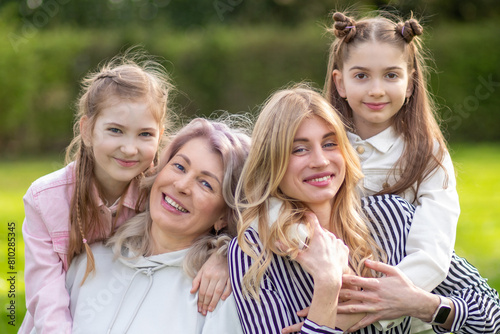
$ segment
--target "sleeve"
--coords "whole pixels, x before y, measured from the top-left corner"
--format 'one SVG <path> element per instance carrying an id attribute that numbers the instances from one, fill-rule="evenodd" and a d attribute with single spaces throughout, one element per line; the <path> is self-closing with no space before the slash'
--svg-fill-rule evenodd
<path id="1" fill-rule="evenodd" d="M 443 165 L 446 171 L 439 167 L 426 179 L 422 183 L 417 194 L 415 214 L 406 245 L 406 257 L 396 266 L 402 270 L 415 285 L 427 291 L 431 291 L 443 281 L 447 275 L 455 243 L 457 223 L 460 211 L 458 195 L 456 189 L 456 183 L 453 165 L 450 157 L 447 152 L 443 160 Z"/>
<path id="2" fill-rule="evenodd" d="M 234 296 L 240 320 L 244 333 L 249 334 L 280 334 L 282 329 L 286 327 L 301 322 L 295 314 L 296 310 L 289 310 L 285 301 L 275 289 L 273 284 L 269 284 L 262 282 L 259 294 L 260 302 L 250 297 L 244 295 L 241 284 L 244 276 L 253 262 L 252 258 L 243 252 L 235 237 L 232 241 L 229 248 L 228 256 L 230 275 Z M 342 333 L 342 331 L 320 326 L 306 319 L 301 331 L 301 333 Z"/>
<path id="3" fill-rule="evenodd" d="M 481 277 L 478 271 L 464 259 L 454 255 L 452 261 L 450 271 L 446 280 L 432 293 L 440 294 L 450 298 L 455 307 L 455 318 L 450 331 L 457 334 L 491 334 L 500 333 L 500 299 L 497 291 L 490 287 L 485 279 Z M 449 331 L 434 325 L 433 330 L 437 333 L 448 333 Z"/>
<path id="4" fill-rule="evenodd" d="M 37 201 L 30 187 L 24 198 L 25 206 L 25 218 L 22 229 L 25 246 L 25 290 L 28 316 L 33 318 L 35 330 L 37 334 L 54 333 L 71 333 L 72 320 L 69 309 L 69 295 L 65 287 L 65 274 L 62 261 L 54 250 L 53 243 L 41 214 Z M 25 328 L 29 332 L 32 328 Z"/>

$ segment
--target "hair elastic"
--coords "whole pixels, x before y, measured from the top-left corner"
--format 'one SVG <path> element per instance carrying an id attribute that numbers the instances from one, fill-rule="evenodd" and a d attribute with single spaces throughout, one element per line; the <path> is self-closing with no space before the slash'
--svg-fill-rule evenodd
<path id="1" fill-rule="evenodd" d="M 405 27 L 404 24 L 401 31 L 401 34 L 404 38 L 404 31 Z"/>
<path id="2" fill-rule="evenodd" d="M 345 29 L 351 29 L 355 27 L 356 26 L 346 26 Z"/>
<path id="3" fill-rule="evenodd" d="M 87 243 L 87 239 L 83 238 L 83 243 L 86 244 Z"/>

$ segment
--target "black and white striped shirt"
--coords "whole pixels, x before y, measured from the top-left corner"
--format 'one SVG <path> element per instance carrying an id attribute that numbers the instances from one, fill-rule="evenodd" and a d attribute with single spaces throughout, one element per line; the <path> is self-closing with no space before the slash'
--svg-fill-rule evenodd
<path id="1" fill-rule="evenodd" d="M 241 286 L 244 275 L 253 262 L 252 258 L 243 252 L 235 239 L 231 243 L 228 254 L 231 281 L 243 329 L 246 334 L 255 333 L 280 333 L 283 328 L 305 320 L 301 333 L 342 333 L 340 331 L 318 325 L 306 319 L 297 316 L 296 312 L 310 306 L 313 294 L 313 279 L 297 262 L 275 255 L 260 285 L 260 303 L 250 297 L 243 296 Z M 475 268 L 465 260 L 453 254 L 452 260 L 448 276 L 433 292 L 450 298 L 456 306 L 456 316 L 451 330 L 456 333 L 500 333 L 500 300 L 497 292 L 488 285 Z M 363 206 L 368 217 L 373 222 L 369 226 L 375 239 L 387 254 L 387 262 L 392 265 L 397 265 L 405 255 L 405 247 L 414 211 L 414 207 L 396 195 L 369 196 L 363 200 Z M 405 318 L 399 325 L 390 329 L 384 333 L 393 334 L 410 333 L 410 318 Z M 250 241 L 260 244 L 258 233 L 252 227 L 244 233 Z M 356 332 L 366 334 L 381 333 L 372 325 Z M 434 326 L 436 333 L 446 333 L 447 331 Z"/>

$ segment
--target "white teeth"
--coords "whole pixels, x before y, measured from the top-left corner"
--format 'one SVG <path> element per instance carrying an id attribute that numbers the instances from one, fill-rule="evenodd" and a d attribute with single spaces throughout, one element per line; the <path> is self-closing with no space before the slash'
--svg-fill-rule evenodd
<path id="1" fill-rule="evenodd" d="M 318 182 L 325 181 L 331 178 L 331 177 L 329 174 L 328 176 L 320 177 L 322 178 L 317 178 L 309 180 L 311 182 Z"/>
<path id="2" fill-rule="evenodd" d="M 178 204 L 172 199 L 169 197 L 165 195 L 164 198 L 165 201 L 173 207 L 179 211 L 185 213 L 189 212 L 189 211 L 182 207 Z"/>

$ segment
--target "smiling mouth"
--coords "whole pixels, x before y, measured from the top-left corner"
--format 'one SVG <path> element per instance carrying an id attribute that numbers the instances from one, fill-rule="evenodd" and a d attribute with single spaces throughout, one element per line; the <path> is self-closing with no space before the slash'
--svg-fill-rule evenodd
<path id="1" fill-rule="evenodd" d="M 135 166 L 138 162 L 139 161 L 133 160 L 125 160 L 117 158 L 114 159 L 119 163 L 117 164 L 119 164 L 124 167 L 130 167 Z"/>
<path id="2" fill-rule="evenodd" d="M 384 108 L 388 103 L 365 103 L 366 106 L 373 110 L 379 110 Z"/>
<path id="3" fill-rule="evenodd" d="M 181 206 L 171 198 L 164 194 L 164 199 L 166 203 L 167 203 L 174 208 L 179 211 L 185 213 L 189 213 L 189 211 Z"/>
<path id="4" fill-rule="evenodd" d="M 332 178 L 333 175 L 328 175 L 323 177 L 310 179 L 305 180 L 305 182 L 321 182 L 326 181 Z"/>

